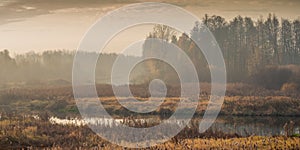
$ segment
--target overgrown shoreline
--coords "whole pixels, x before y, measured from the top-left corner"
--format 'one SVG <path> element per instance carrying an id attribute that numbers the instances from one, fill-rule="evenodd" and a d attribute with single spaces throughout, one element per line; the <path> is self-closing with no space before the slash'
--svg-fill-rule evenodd
<path id="1" fill-rule="evenodd" d="M 112 144 L 106 140 L 97 135 L 86 125 L 82 126 L 66 125 L 52 124 L 46 120 L 41 119 L 37 119 L 31 116 L 24 117 L 20 116 L 3 117 L 0 122 L 0 126 L 1 130 L 0 135 L 0 142 L 1 148 L 10 149 L 28 148 L 29 149 L 41 148 L 54 149 L 73 149 L 77 148 L 86 149 L 93 149 L 97 148 L 104 149 L 123 149 L 122 147 Z M 242 137 L 237 134 L 230 134 L 220 131 L 208 130 L 204 133 L 199 133 L 196 128 L 184 128 L 177 136 L 162 144 L 148 148 L 149 149 L 159 149 L 163 148 L 172 149 L 176 148 L 183 149 L 210 149 L 218 148 L 241 149 L 239 148 L 248 149 L 300 149 L 300 140 L 299 135 L 287 136 L 256 136 L 252 135 L 247 137 Z M 138 128 L 142 126 L 136 124 Z"/>
<path id="2" fill-rule="evenodd" d="M 95 148 L 108 149 L 121 149 L 123 148 L 112 144 L 96 135 L 86 126 L 77 126 L 69 125 L 51 124 L 48 120 L 50 116 L 56 116 L 62 118 L 80 118 L 80 114 L 76 106 L 70 86 L 45 86 L 41 87 L 12 88 L 0 91 L 0 110 L 1 114 L 0 125 L 0 142 L 1 148 L 11 149 L 28 148 L 48 148 L 56 149 L 73 148 L 91 149 Z M 227 91 L 223 105 L 219 115 L 227 117 L 241 116 L 245 117 L 250 116 L 265 116 L 300 117 L 300 95 L 296 92 L 291 93 L 283 91 L 269 90 L 245 84 L 227 84 Z M 185 128 L 182 132 L 168 142 L 149 148 L 151 149 L 172 148 L 187 149 L 195 148 L 198 149 L 215 149 L 219 148 L 238 149 L 242 148 L 247 149 L 299 149 L 300 138 L 288 136 L 265 136 L 265 137 L 250 135 L 246 137 L 242 137 L 238 134 L 227 133 L 209 130 L 203 134 L 199 134 L 197 130 L 190 128 Z M 129 111 L 122 107 L 112 95 L 111 85 L 97 85 L 99 99 L 108 112 L 113 115 L 121 117 L 128 117 L 136 114 Z M 145 114 L 145 116 L 154 115 L 164 118 L 168 118 L 174 112 L 179 101 L 177 87 L 169 87 L 168 94 L 163 104 L 155 111 L 151 113 Z M 191 103 L 191 105 L 198 105 L 196 111 L 196 115 L 203 115 L 208 103 L 210 86 L 206 84 L 203 84 L 201 93 L 199 98 L 199 102 Z M 143 85 L 132 86 L 130 87 L 137 99 L 144 101 L 149 96 L 148 89 Z M 40 119 L 36 119 L 29 117 L 33 115 L 38 115 Z M 127 100 L 131 97 L 123 97 L 123 100 Z"/>
<path id="3" fill-rule="evenodd" d="M 219 115 L 240 116 L 300 116 L 300 95 L 298 92 L 291 94 L 288 92 L 268 90 L 244 84 L 229 84 L 227 87 L 227 91 L 222 108 Z M 50 87 L 44 86 L 42 87 L 14 88 L 0 91 L 0 113 L 23 113 L 38 114 L 47 112 L 51 115 L 62 117 L 80 116 L 73 95 L 71 86 L 62 86 Z M 128 111 L 125 107 L 121 106 L 114 96 L 110 85 L 97 85 L 99 99 L 108 112 L 112 114 L 112 115 L 127 116 L 135 115 L 135 113 Z M 170 87 L 164 102 L 160 107 L 153 112 L 144 114 L 147 115 L 152 115 L 169 116 L 176 110 L 179 99 L 177 93 L 180 93 L 178 87 Z M 207 84 L 203 84 L 198 102 L 194 102 L 189 105 L 193 106 L 197 104 L 196 115 L 203 115 L 208 104 L 210 86 Z M 131 86 L 131 88 L 133 93 L 136 98 L 142 101 L 148 100 L 149 94 L 148 87 L 141 85 Z M 125 96 L 121 99 L 125 101 L 132 98 Z M 155 99 L 160 100 L 160 97 Z"/>

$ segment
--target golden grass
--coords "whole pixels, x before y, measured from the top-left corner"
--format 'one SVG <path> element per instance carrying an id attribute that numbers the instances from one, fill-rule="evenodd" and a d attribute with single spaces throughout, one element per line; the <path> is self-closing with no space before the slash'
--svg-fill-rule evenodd
<path id="1" fill-rule="evenodd" d="M 125 148 L 110 143 L 107 141 L 101 138 L 94 133 L 86 126 L 68 126 L 52 124 L 47 121 L 37 120 L 32 117 L 26 117 L 14 116 L 11 118 L 6 117 L 6 119 L 0 121 L 0 126 L 1 130 L 0 135 L 0 144 L 2 148 L 10 149 L 23 148 L 36 148 L 59 149 L 112 149 L 121 150 Z M 217 133 L 208 132 L 203 136 L 188 137 L 189 135 L 196 134 L 197 131 L 190 131 L 186 130 L 165 143 L 154 146 L 146 149 L 154 149 L 152 150 L 161 149 L 300 149 L 300 137 L 295 137 L 277 136 L 271 137 L 257 136 L 243 137 L 243 138 L 236 136 L 220 136 L 224 138 L 218 138 Z"/>

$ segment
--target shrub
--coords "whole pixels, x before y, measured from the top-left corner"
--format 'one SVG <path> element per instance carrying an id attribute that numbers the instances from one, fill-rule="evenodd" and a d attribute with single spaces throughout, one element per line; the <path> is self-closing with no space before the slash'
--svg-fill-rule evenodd
<path id="1" fill-rule="evenodd" d="M 299 85 L 295 83 L 286 83 L 282 85 L 281 90 L 281 91 L 288 92 L 294 92 L 298 90 L 299 90 Z"/>
<path id="2" fill-rule="evenodd" d="M 255 84 L 263 87 L 269 89 L 279 90 L 282 86 L 282 85 L 290 80 L 293 74 L 293 72 L 288 68 L 283 67 L 271 66 L 272 67 L 267 67 L 261 70 L 257 73 L 252 76 L 251 78 L 251 82 Z"/>

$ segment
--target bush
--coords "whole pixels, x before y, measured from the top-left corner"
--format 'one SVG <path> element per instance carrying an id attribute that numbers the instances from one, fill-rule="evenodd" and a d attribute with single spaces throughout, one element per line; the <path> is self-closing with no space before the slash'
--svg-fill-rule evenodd
<path id="1" fill-rule="evenodd" d="M 254 74 L 251 78 L 251 82 L 255 84 L 263 87 L 269 89 L 280 90 L 283 85 L 283 84 L 288 82 L 289 81 L 290 81 L 294 74 L 293 73 L 291 69 L 283 67 L 271 66 L 272 67 L 267 67 L 259 71 L 258 73 Z"/>
<path id="2" fill-rule="evenodd" d="M 295 83 L 286 83 L 282 85 L 281 90 L 281 91 L 288 92 L 294 92 L 298 90 L 299 90 L 299 85 Z"/>

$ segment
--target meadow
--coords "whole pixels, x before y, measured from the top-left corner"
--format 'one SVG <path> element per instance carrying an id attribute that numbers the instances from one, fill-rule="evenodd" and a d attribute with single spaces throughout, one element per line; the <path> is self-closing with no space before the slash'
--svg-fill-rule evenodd
<path id="1" fill-rule="evenodd" d="M 2 116 L 0 123 L 0 141 L 1 149 L 62 149 L 124 149 L 124 148 L 110 143 L 95 134 L 86 126 L 52 124 L 48 121 L 41 118 L 36 118 L 33 116 Z M 300 149 L 300 140 L 299 135 L 287 136 L 257 136 L 253 135 L 246 137 L 242 137 L 236 134 L 226 134 L 221 131 L 217 131 L 207 130 L 205 133 L 199 134 L 195 128 L 185 128 L 176 136 L 167 142 L 148 148 L 146 149 L 221 149 L 295 149 Z M 136 124 L 136 127 L 142 127 L 142 124 Z M 107 127 L 103 127 L 104 130 Z"/>
<path id="2" fill-rule="evenodd" d="M 98 136 L 85 125 L 66 125 L 49 122 L 49 118 L 54 116 L 60 118 L 80 118 L 80 114 L 75 104 L 71 86 L 66 85 L 64 86 L 37 86 L 2 89 L 0 92 L 0 109 L 1 113 L 0 124 L 0 142 L 1 148 L 8 149 L 29 148 L 33 149 L 38 148 L 64 149 L 69 148 L 73 149 L 77 148 L 88 149 L 123 149 L 122 147 L 112 144 Z M 239 132 L 226 132 L 219 128 L 207 130 L 205 133 L 198 133 L 197 123 L 192 123 L 192 127 L 187 127 L 176 136 L 169 141 L 147 149 L 255 149 L 300 149 L 299 145 L 300 141 L 299 134 L 294 132 L 294 127 L 299 124 L 299 120 L 292 123 L 287 120 L 285 125 L 279 125 L 284 133 L 279 135 L 273 135 L 263 136 L 252 134 L 241 135 Z M 230 83 L 227 87 L 226 97 L 219 116 L 223 116 L 228 117 L 224 120 L 230 121 L 229 117 L 238 116 L 243 119 L 249 116 L 260 118 L 264 116 L 281 117 L 291 117 L 298 118 L 300 115 L 300 95 L 296 92 L 290 92 L 283 90 L 270 90 L 246 84 L 236 84 Z M 112 89 L 110 85 L 97 85 L 99 99 L 107 111 L 113 116 L 117 118 L 125 118 L 124 124 L 129 121 L 138 115 L 122 107 L 113 95 Z M 179 90 L 177 86 L 169 86 L 167 96 L 161 106 L 153 112 L 137 116 L 140 117 L 155 116 L 159 120 L 168 118 L 174 111 L 179 100 L 178 96 Z M 203 115 L 208 102 L 210 86 L 206 83 L 202 83 L 199 102 L 191 105 L 198 105 L 195 115 Z M 133 94 L 138 100 L 145 101 L 149 95 L 148 89 L 143 85 L 133 85 L 131 88 Z M 145 127 L 146 125 L 141 122 L 133 125 L 135 127 Z M 127 100 L 131 98 L 124 96 L 122 100 Z M 156 124 L 152 122 L 148 122 L 147 126 Z M 121 86 L 116 88 L 125 88 Z M 245 122 L 254 120 L 246 120 Z M 275 124 L 279 122 L 272 122 Z"/>
<path id="3" fill-rule="evenodd" d="M 251 85 L 239 83 L 240 84 L 229 83 L 227 86 L 227 90 L 223 105 L 219 115 L 257 116 L 300 116 L 300 93 L 281 90 L 270 90 Z M 28 113 L 33 115 L 41 113 L 49 113 L 49 115 L 57 116 L 63 118 L 67 117 L 78 116 L 79 112 L 76 106 L 71 86 L 66 85 L 64 86 L 45 86 L 13 88 L 4 89 L 0 90 L 0 111 L 3 113 L 9 113 L 13 112 L 18 113 Z M 121 106 L 115 97 L 111 85 L 97 85 L 96 88 L 101 102 L 105 109 L 113 115 L 117 115 L 127 117 L 135 114 Z M 179 100 L 179 96 L 180 90 L 178 86 L 169 86 L 168 88 L 167 95 L 162 104 L 159 108 L 147 115 L 169 115 L 173 113 Z M 206 83 L 201 83 L 201 89 L 199 97 L 199 101 L 190 105 L 198 105 L 196 113 L 202 116 L 207 106 L 210 94 L 210 85 Z M 130 88 L 135 98 L 141 101 L 146 101 L 151 96 L 146 85 L 132 85 Z M 130 100 L 131 98 L 125 94 L 121 100 L 123 101 Z M 120 86 L 115 88 L 121 90 L 125 87 Z M 153 103 L 161 98 L 152 99 Z"/>

